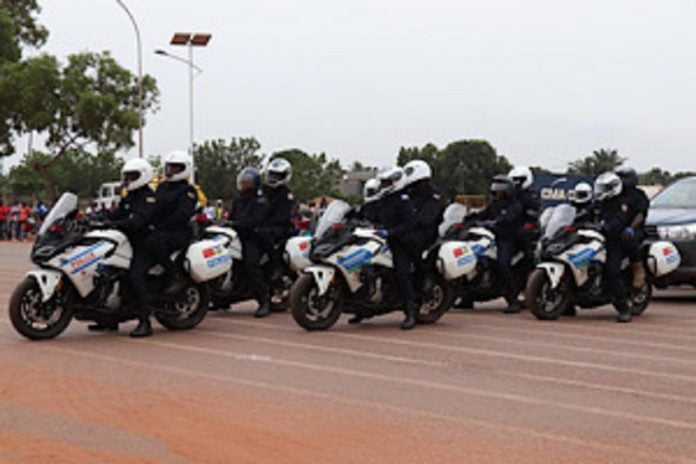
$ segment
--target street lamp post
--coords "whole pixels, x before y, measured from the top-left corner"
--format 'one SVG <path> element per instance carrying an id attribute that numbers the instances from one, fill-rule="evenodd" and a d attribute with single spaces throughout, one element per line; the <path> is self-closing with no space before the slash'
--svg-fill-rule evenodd
<path id="1" fill-rule="evenodd" d="M 138 110 L 139 118 L 139 157 L 143 159 L 144 155 L 143 120 L 144 122 L 143 111 L 143 67 L 142 44 L 140 30 L 134 16 L 124 3 L 122 0 L 116 0 L 117 2 L 127 14 L 135 30 L 137 45 L 138 69 L 138 91 L 139 93 L 138 98 L 139 112 Z"/>
<path id="2" fill-rule="evenodd" d="M 193 47 L 206 47 L 213 35 L 205 33 L 198 33 L 194 34 L 188 33 L 175 33 L 170 42 L 171 45 L 188 46 L 188 60 L 179 57 L 171 54 L 163 50 L 156 50 L 155 53 L 164 56 L 186 63 L 189 68 L 189 150 L 192 157 L 194 154 L 194 89 L 193 82 L 195 77 L 194 70 L 200 74 L 202 71 L 199 67 L 195 65 L 193 58 Z"/>

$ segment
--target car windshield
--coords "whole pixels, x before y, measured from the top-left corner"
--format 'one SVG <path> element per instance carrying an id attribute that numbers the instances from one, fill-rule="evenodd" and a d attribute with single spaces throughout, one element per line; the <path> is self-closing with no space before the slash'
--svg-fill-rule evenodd
<path id="1" fill-rule="evenodd" d="M 544 237 L 551 238 L 563 227 L 572 225 L 574 223 L 576 215 L 576 211 L 574 207 L 568 204 L 560 204 L 554 208 L 552 213 L 544 230 Z"/>
<path id="2" fill-rule="evenodd" d="M 448 230 L 455 224 L 463 222 L 464 218 L 467 213 L 467 207 L 459 203 L 453 203 L 446 208 L 443 215 L 443 221 L 439 227 L 439 233 L 441 237 L 444 237 Z"/>
<path id="3" fill-rule="evenodd" d="M 65 192 L 50 211 L 41 227 L 39 231 L 39 236 L 43 235 L 53 224 L 63 219 L 69 214 L 77 209 L 78 201 L 78 197 L 74 194 L 69 192 Z"/>
<path id="4" fill-rule="evenodd" d="M 669 186 L 655 197 L 651 203 L 651 207 L 660 208 L 696 208 L 696 178 L 680 181 Z"/>
<path id="5" fill-rule="evenodd" d="M 351 211 L 351 206 L 345 202 L 340 200 L 333 200 L 328 206 L 320 218 L 318 222 L 315 234 L 316 237 L 322 237 L 325 232 L 333 225 L 342 222 L 347 213 Z"/>

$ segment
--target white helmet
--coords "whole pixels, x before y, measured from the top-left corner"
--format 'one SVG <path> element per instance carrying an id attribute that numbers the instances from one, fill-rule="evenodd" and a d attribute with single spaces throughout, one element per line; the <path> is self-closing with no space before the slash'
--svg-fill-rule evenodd
<path id="1" fill-rule="evenodd" d="M 399 167 L 394 167 L 385 170 L 378 174 L 377 178 L 380 182 L 380 197 L 386 196 L 392 193 L 400 191 L 404 188 L 405 177 L 404 170 Z"/>
<path id="2" fill-rule="evenodd" d="M 292 177 L 292 166 L 290 162 L 283 158 L 273 158 L 270 162 L 265 171 L 265 182 L 269 187 L 274 188 L 289 183 Z"/>
<path id="3" fill-rule="evenodd" d="M 606 199 L 615 197 L 621 194 L 623 185 L 621 180 L 618 175 L 612 172 L 605 172 L 597 177 L 595 181 L 594 191 L 595 197 L 598 201 L 602 201 Z"/>
<path id="4" fill-rule="evenodd" d="M 363 198 L 365 204 L 373 202 L 379 199 L 380 191 L 380 180 L 376 178 L 371 178 L 365 182 L 363 189 Z"/>
<path id="5" fill-rule="evenodd" d="M 513 182 L 518 189 L 526 190 L 532 186 L 534 179 L 533 173 L 529 167 L 525 166 L 517 166 L 509 172 L 508 176 Z"/>
<path id="6" fill-rule="evenodd" d="M 579 205 L 583 205 L 587 204 L 591 202 L 593 198 L 593 187 L 589 183 L 585 182 L 579 182 L 573 189 L 569 194 L 569 199 L 571 203 Z"/>
<path id="7" fill-rule="evenodd" d="M 124 164 L 121 170 L 121 177 L 123 185 L 127 188 L 128 191 L 134 191 L 148 184 L 153 179 L 154 170 L 150 163 L 146 160 L 141 158 L 136 158 L 128 161 Z"/>
<path id="8" fill-rule="evenodd" d="M 419 160 L 413 160 L 409 162 L 404 166 L 405 179 L 404 186 L 405 188 L 417 182 L 423 180 L 432 178 L 432 171 L 429 165 L 425 161 Z"/>
<path id="9" fill-rule="evenodd" d="M 165 181 L 174 182 L 188 179 L 192 177 L 193 171 L 193 159 L 187 152 L 181 151 L 174 151 L 166 155 L 163 162 L 164 167 Z"/>

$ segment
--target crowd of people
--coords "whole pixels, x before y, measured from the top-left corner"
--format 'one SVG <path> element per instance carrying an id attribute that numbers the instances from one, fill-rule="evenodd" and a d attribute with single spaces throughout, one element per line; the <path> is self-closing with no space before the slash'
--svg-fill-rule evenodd
<path id="1" fill-rule="evenodd" d="M 5 203 L 4 199 L 0 198 L 0 241 L 12 241 L 10 240 L 23 241 L 29 239 L 39 228 L 48 211 L 47 205 L 42 201 L 38 201 L 33 206 L 25 201 L 14 200 L 12 203 Z"/>

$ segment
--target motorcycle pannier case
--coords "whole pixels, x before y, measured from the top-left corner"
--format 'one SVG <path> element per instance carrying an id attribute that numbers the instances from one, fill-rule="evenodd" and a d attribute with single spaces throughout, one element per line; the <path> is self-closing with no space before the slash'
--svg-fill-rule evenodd
<path id="1" fill-rule="evenodd" d="M 228 249 L 229 238 L 217 237 L 219 238 L 199 241 L 191 245 L 188 249 L 186 257 L 190 270 L 190 274 L 193 280 L 199 283 L 213 279 L 222 275 L 230 270 L 232 263 L 232 258 Z"/>
<path id="2" fill-rule="evenodd" d="M 673 243 L 666 241 L 659 241 L 654 243 L 650 246 L 647 261 L 647 265 L 651 273 L 657 277 L 662 277 L 674 271 L 680 266 L 681 260 L 680 253 Z"/>
<path id="3" fill-rule="evenodd" d="M 454 280 L 471 273 L 475 270 L 477 262 L 476 254 L 473 251 L 466 243 L 453 241 L 444 243 L 440 248 L 438 255 L 438 266 L 443 276 L 447 280 Z"/>

